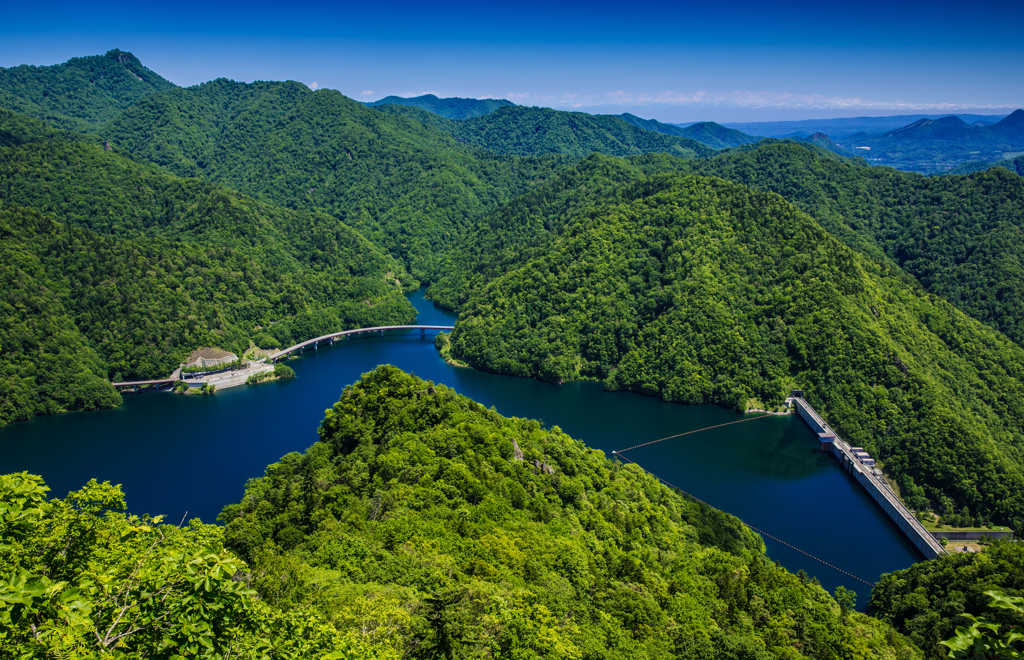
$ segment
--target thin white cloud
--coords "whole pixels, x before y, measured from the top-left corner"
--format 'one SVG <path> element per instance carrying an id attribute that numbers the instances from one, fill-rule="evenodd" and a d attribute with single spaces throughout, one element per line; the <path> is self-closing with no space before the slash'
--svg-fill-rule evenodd
<path id="1" fill-rule="evenodd" d="M 310 89 L 315 90 L 319 87 L 318 83 L 315 81 L 312 82 L 312 83 L 308 85 Z"/>
<path id="2" fill-rule="evenodd" d="M 363 96 L 364 97 L 368 96 L 372 96 L 376 93 L 375 92 L 371 90 L 367 90 L 359 93 L 359 96 Z"/>
<path id="3" fill-rule="evenodd" d="M 855 109 L 906 111 L 917 110 L 950 111 L 965 108 L 963 104 L 945 102 L 933 103 L 917 103 L 894 100 L 878 100 L 859 97 L 846 97 L 815 94 L 796 94 L 788 92 L 751 91 L 711 92 L 702 89 L 688 93 L 669 91 L 631 94 L 619 90 L 606 93 L 603 98 L 592 95 L 587 96 L 584 102 L 574 106 L 626 105 L 719 106 L 731 107 L 781 109 Z M 1001 109 L 1008 106 L 990 105 L 969 106 L 978 109 Z"/>
<path id="4" fill-rule="evenodd" d="M 525 100 L 532 95 L 529 93 L 514 93 L 510 92 L 505 94 L 505 98 L 514 102 L 521 102 Z"/>

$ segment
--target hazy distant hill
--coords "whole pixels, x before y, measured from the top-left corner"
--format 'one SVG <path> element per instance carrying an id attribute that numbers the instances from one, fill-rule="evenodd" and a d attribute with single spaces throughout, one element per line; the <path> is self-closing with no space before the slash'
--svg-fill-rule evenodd
<path id="1" fill-rule="evenodd" d="M 714 149 L 724 149 L 757 142 L 760 138 L 748 135 L 740 131 L 728 128 L 714 122 L 701 122 L 683 127 L 676 125 L 663 123 L 656 120 L 647 120 L 628 113 L 618 115 L 625 121 L 635 126 L 648 130 L 695 140 Z"/>
<path id="2" fill-rule="evenodd" d="M 972 124 L 955 115 L 934 119 L 921 119 L 905 126 L 879 134 L 857 134 L 845 139 L 847 147 L 869 148 L 866 157 L 875 164 L 889 165 L 901 169 L 930 173 L 948 171 L 967 162 L 1000 160 L 1017 156 L 1024 150 L 1024 110 L 1017 110 L 998 122 L 990 125 L 976 122 Z"/>
<path id="3" fill-rule="evenodd" d="M 796 138 L 798 141 L 816 145 L 835 153 L 847 157 L 854 157 L 854 153 L 847 149 L 839 145 L 827 135 L 821 132 L 817 132 L 806 138 Z"/>
<path id="4" fill-rule="evenodd" d="M 962 165 L 951 170 L 944 174 L 957 175 L 969 174 L 974 172 L 986 170 L 993 167 L 1003 167 L 1024 177 L 1024 156 L 1019 156 L 1012 159 L 1006 159 L 995 161 L 987 161 L 970 163 Z"/>
<path id="5" fill-rule="evenodd" d="M 760 135 L 768 137 L 807 137 L 817 132 L 822 132 L 841 141 L 847 136 L 859 133 L 875 134 L 906 126 L 922 119 L 939 119 L 947 115 L 929 115 L 917 114 L 880 117 L 863 117 L 763 122 L 725 123 L 724 126 L 753 135 Z M 1005 115 L 979 115 L 961 114 L 957 116 L 969 124 L 980 122 L 993 124 L 1001 120 Z"/>
<path id="6" fill-rule="evenodd" d="M 138 100 L 155 92 L 172 89 L 177 86 L 147 68 L 133 54 L 114 49 L 101 56 L 74 58 L 65 63 L 51 66 L 38 66 L 24 65 L 8 68 L 0 68 L 0 106 L 47 122 L 61 128 L 87 132 L 92 131 Z"/>
<path id="7" fill-rule="evenodd" d="M 372 107 L 387 105 L 398 105 L 415 107 L 441 116 L 450 119 L 458 120 L 481 116 L 496 111 L 499 107 L 516 105 L 510 101 L 503 99 L 479 99 L 452 97 L 448 98 L 440 98 L 431 94 L 406 98 L 395 96 L 388 96 L 377 101 L 364 103 Z"/>

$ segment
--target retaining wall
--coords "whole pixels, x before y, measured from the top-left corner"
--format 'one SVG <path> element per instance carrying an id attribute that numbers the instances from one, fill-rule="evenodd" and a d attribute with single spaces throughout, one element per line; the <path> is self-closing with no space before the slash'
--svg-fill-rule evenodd
<path id="1" fill-rule="evenodd" d="M 828 436 L 831 440 L 831 452 L 892 520 L 913 545 L 929 560 L 948 553 L 941 545 L 906 508 L 889 488 L 888 484 L 874 474 L 872 467 L 864 464 L 854 455 L 849 444 L 840 438 L 803 398 L 793 398 L 798 413 L 819 436 Z"/>

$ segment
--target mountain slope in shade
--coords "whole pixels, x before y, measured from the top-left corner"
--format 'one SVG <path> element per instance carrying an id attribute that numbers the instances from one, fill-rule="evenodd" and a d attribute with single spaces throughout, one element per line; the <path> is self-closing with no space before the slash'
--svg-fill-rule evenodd
<path id="1" fill-rule="evenodd" d="M 645 119 L 627 113 L 618 116 L 625 121 L 646 130 L 653 131 L 695 140 L 714 149 L 724 149 L 757 142 L 760 138 L 745 134 L 738 130 L 727 128 L 714 122 L 701 122 L 685 126 L 681 126 Z"/>
<path id="2" fill-rule="evenodd" d="M 114 49 L 101 56 L 74 58 L 65 63 L 51 66 L 36 66 L 24 65 L 8 68 L 0 68 L 0 106 L 48 122 L 57 127 L 80 131 L 94 131 L 101 124 L 112 119 L 131 104 L 153 93 L 176 88 L 173 84 L 147 68 L 133 54 Z"/>
<path id="3" fill-rule="evenodd" d="M 487 115 L 459 122 L 454 127 L 456 137 L 466 142 L 499 154 L 522 155 L 560 154 L 581 157 L 596 153 L 619 156 L 627 156 L 662 152 L 684 158 L 708 157 L 713 153 L 712 149 L 694 140 L 639 128 L 616 116 L 568 112 L 536 107 L 512 106 L 501 108 Z"/>
<path id="4" fill-rule="evenodd" d="M 502 106 L 511 106 L 515 104 L 505 99 L 479 99 L 452 97 L 448 98 L 440 98 L 431 94 L 408 98 L 395 96 L 389 96 L 379 100 L 364 103 L 372 108 L 385 105 L 398 105 L 415 107 L 438 115 L 445 118 L 459 120 L 480 116 L 493 112 Z"/>
<path id="5" fill-rule="evenodd" d="M 853 153 L 834 142 L 827 134 L 817 132 L 810 136 L 805 138 L 797 138 L 798 141 L 804 142 L 818 146 L 845 157 L 855 157 Z"/>
<path id="6" fill-rule="evenodd" d="M 1018 109 L 994 125 L 994 127 L 1019 129 L 1024 128 L 1024 110 Z"/>

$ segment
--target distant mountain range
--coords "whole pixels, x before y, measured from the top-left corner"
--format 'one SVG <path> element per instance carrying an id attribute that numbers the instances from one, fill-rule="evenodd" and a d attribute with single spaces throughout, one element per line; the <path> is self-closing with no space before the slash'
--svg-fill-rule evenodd
<path id="1" fill-rule="evenodd" d="M 432 94 L 406 98 L 397 96 L 389 96 L 373 102 L 365 102 L 365 105 L 373 107 L 388 105 L 398 105 L 415 107 L 441 116 L 446 118 L 459 120 L 481 116 L 493 112 L 501 107 L 516 105 L 510 101 L 503 99 L 479 99 L 452 97 L 448 98 L 440 98 Z"/>
<path id="2" fill-rule="evenodd" d="M 956 115 L 935 119 L 921 119 L 908 125 L 879 134 L 858 133 L 844 138 L 844 146 L 860 152 L 873 164 L 888 165 L 901 169 L 932 173 L 949 171 L 967 163 L 1011 159 L 1024 153 L 1024 110 L 1019 109 L 995 123 L 979 122 L 969 123 Z"/>
<path id="3" fill-rule="evenodd" d="M 753 135 L 782 138 L 797 137 L 807 137 L 819 132 L 841 140 L 846 136 L 858 133 L 881 133 L 910 125 L 923 119 L 937 120 L 947 116 L 915 114 L 878 117 L 863 117 L 764 122 L 724 123 L 723 126 Z M 994 124 L 1003 119 L 1004 115 L 982 115 L 960 114 L 956 116 L 968 124 L 983 123 Z M 683 123 L 675 126 L 685 127 L 693 124 Z"/>

